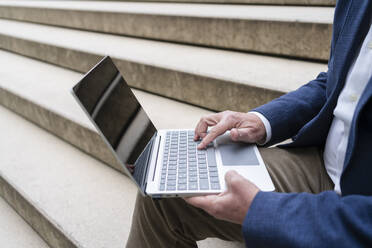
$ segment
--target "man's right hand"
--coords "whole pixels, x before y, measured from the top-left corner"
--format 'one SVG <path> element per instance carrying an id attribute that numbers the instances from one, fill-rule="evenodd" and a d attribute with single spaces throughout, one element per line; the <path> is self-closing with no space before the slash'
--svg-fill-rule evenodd
<path id="1" fill-rule="evenodd" d="M 252 113 L 248 113 L 228 111 L 218 113 L 209 115 L 201 118 L 195 129 L 195 135 L 194 140 L 199 140 L 201 137 L 202 141 L 199 145 L 197 149 L 203 149 L 216 138 L 220 135 L 224 134 L 227 130 L 231 130 L 230 133 L 231 139 L 234 141 L 238 141 L 250 143 L 263 143 L 266 138 L 266 130 L 264 125 L 260 118 L 256 115 Z M 208 127 L 215 126 L 210 130 L 207 134 Z"/>

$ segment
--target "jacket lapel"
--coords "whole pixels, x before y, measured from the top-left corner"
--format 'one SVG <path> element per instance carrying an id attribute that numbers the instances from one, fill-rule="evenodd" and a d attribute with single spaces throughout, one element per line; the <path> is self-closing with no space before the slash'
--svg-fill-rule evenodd
<path id="1" fill-rule="evenodd" d="M 335 107 L 339 95 L 346 81 L 346 77 L 353 62 L 358 52 L 363 40 L 369 31 L 370 25 L 365 25 L 370 23 L 371 15 L 371 11 L 372 1 L 358 0 L 351 0 L 351 4 L 349 9 L 345 23 L 335 45 L 334 57 L 334 61 L 335 75 L 339 76 L 335 80 L 337 81 L 337 85 L 331 97 L 331 102 L 333 102 Z"/>
<path id="2" fill-rule="evenodd" d="M 357 128 L 358 123 L 359 115 L 361 111 L 365 105 L 372 97 L 372 78 L 371 78 L 364 91 L 356 108 L 352 123 L 352 125 L 349 136 L 349 142 L 346 153 L 345 158 L 344 168 L 344 173 L 345 171 L 349 165 L 353 154 L 354 153 L 357 136 Z"/>

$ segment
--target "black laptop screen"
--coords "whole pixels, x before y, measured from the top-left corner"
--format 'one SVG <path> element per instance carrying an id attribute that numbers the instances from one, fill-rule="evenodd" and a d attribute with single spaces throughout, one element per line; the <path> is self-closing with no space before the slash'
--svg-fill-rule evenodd
<path id="1" fill-rule="evenodd" d="M 128 164 L 133 165 L 152 137 L 156 131 L 156 129 L 120 73 L 112 61 L 109 57 L 106 57 L 89 72 L 84 77 L 73 89 L 75 95 L 91 119 L 115 152 L 117 156 L 125 166 Z"/>

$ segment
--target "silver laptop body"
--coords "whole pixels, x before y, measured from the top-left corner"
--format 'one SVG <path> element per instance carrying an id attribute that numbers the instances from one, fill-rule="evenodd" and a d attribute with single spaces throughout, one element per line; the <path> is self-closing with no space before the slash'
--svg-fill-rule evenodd
<path id="1" fill-rule="evenodd" d="M 256 145 L 249 145 L 241 143 L 235 143 L 230 140 L 228 133 L 219 137 L 204 150 L 198 150 L 197 146 L 200 141 L 194 142 L 194 130 L 157 130 L 118 70 L 109 56 L 103 59 L 93 68 L 73 87 L 72 92 L 75 98 L 97 129 L 102 138 L 106 143 L 116 158 L 122 165 L 131 179 L 135 182 L 142 194 L 154 197 L 168 197 L 213 194 L 223 192 L 226 188 L 224 178 L 226 172 L 233 169 L 256 184 L 263 191 L 273 191 L 274 187 Z M 128 165 L 134 165 L 134 171 L 130 172 Z"/>

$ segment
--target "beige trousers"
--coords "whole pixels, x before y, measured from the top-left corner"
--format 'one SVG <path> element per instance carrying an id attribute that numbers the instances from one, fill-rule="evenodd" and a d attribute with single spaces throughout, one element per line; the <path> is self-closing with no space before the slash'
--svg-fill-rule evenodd
<path id="1" fill-rule="evenodd" d="M 138 194 L 134 211 L 131 230 L 129 238 L 127 242 L 127 248 L 148 248 L 152 247 L 161 248 L 169 248 L 173 247 L 182 248 L 198 247 L 195 242 L 210 237 L 214 237 L 226 240 L 243 242 L 243 238 L 240 225 L 216 219 L 205 212 L 186 203 L 183 199 L 177 198 L 171 198 L 158 200 L 154 200 L 149 197 L 144 197 Z M 332 190 L 334 186 L 325 169 L 321 150 L 314 147 L 308 148 L 292 148 L 288 149 L 272 148 L 260 148 L 261 154 L 271 177 L 278 192 L 307 192 L 316 194 L 328 190 Z"/>

